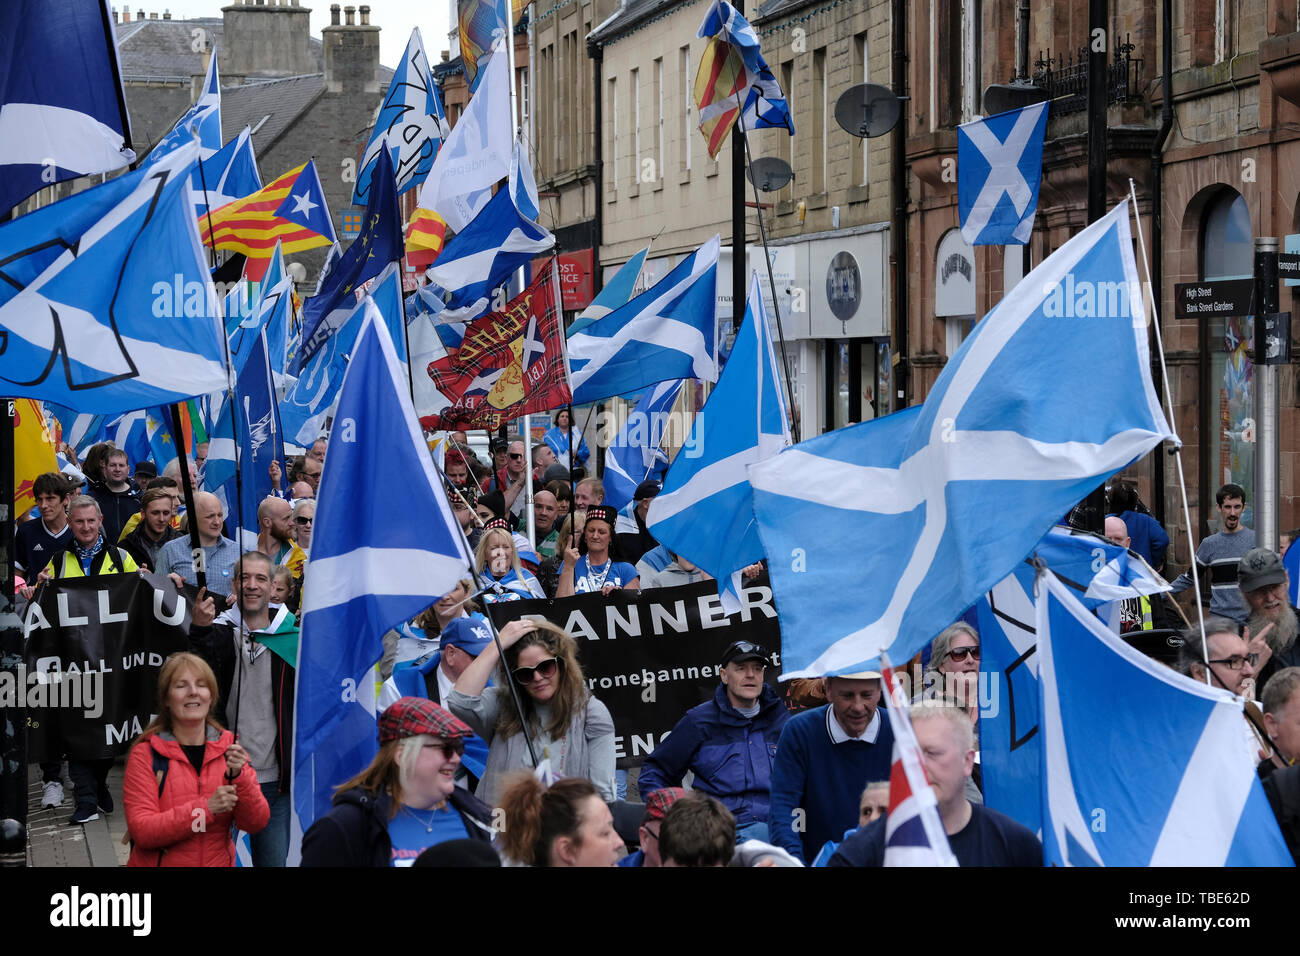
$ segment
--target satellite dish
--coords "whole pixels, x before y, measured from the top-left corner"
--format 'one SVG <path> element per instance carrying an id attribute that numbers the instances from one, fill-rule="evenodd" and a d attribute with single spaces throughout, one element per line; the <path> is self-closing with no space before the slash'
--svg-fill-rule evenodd
<path id="1" fill-rule="evenodd" d="M 844 91 L 838 98 L 835 108 L 835 119 L 844 130 L 859 138 L 874 138 L 889 132 L 897 123 L 901 115 L 900 98 L 886 87 L 875 84 L 859 84 Z"/>
<path id="2" fill-rule="evenodd" d="M 793 172 L 788 162 L 776 157 L 761 157 L 751 162 L 747 171 L 748 177 L 757 189 L 764 192 L 771 192 L 781 189 L 793 179 Z"/>

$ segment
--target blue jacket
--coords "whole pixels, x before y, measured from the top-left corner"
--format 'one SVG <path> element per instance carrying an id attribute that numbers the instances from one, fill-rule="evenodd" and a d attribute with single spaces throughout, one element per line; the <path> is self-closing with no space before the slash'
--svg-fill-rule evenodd
<path id="1" fill-rule="evenodd" d="M 752 718 L 743 717 L 731 704 L 724 686 L 719 685 L 712 700 L 691 708 L 642 765 L 637 787 L 644 796 L 659 788 L 680 786 L 686 770 L 695 772 L 694 788 L 718 799 L 734 814 L 738 826 L 768 820 L 771 771 L 777 743 L 790 714 L 769 685 L 763 686 L 759 713 Z"/>

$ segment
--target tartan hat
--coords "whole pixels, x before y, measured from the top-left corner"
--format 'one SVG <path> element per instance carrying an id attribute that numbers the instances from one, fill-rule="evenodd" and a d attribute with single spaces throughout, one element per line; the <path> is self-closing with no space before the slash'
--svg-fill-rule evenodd
<path id="1" fill-rule="evenodd" d="M 680 787 L 668 787 L 653 791 L 645 798 L 643 824 L 658 820 L 663 820 L 671 806 L 686 793 L 685 789 Z"/>
<path id="2" fill-rule="evenodd" d="M 503 518 L 494 518 L 486 522 L 483 529 L 485 533 L 490 530 L 499 529 L 509 532 L 509 523 Z"/>
<path id="3" fill-rule="evenodd" d="M 380 745 L 393 740 L 423 734 L 427 734 L 449 740 L 473 736 L 472 728 L 437 704 L 425 698 L 408 696 L 401 698 L 386 709 L 378 720 Z"/>

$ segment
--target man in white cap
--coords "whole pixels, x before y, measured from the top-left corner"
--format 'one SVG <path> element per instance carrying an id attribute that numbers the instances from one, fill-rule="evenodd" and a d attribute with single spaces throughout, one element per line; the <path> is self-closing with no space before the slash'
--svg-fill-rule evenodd
<path id="1" fill-rule="evenodd" d="M 865 671 L 823 679 L 827 705 L 793 715 L 782 731 L 771 773 L 769 823 L 770 841 L 805 863 L 813 859 L 826 841 L 838 839 L 859 820 L 859 797 L 868 782 L 888 779 L 892 762 L 893 734 L 887 713 L 879 707 L 882 698 L 881 673 Z"/>

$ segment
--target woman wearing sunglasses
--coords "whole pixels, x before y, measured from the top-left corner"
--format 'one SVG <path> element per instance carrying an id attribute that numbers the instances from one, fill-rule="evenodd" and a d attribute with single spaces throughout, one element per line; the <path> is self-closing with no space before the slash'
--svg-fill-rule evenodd
<path id="1" fill-rule="evenodd" d="M 489 644 L 462 673 L 446 702 L 449 709 L 489 744 L 489 757 L 476 795 L 492 806 L 499 806 L 504 776 L 513 771 L 534 769 L 527 742 L 530 737 L 539 762 L 549 759 L 552 771 L 559 778 L 577 777 L 588 778 L 607 802 L 615 798 L 614 724 L 608 708 L 588 691 L 578 659 L 576 639 L 546 621 L 517 620 L 504 625 L 499 632 L 505 659 L 500 662 L 495 643 Z M 527 724 L 526 731 L 510 695 L 512 681 L 521 701 Z M 485 687 L 495 668 L 497 672 L 494 688 Z"/>
<path id="2" fill-rule="evenodd" d="M 382 713 L 379 719 L 379 751 L 369 767 L 337 789 L 330 812 L 316 821 L 302 837 L 302 867 L 384 867 L 410 866 L 426 848 L 453 839 L 492 840 L 491 810 L 466 791 L 455 786 L 454 779 L 470 729 L 464 723 L 428 699 L 403 696 Z"/>

